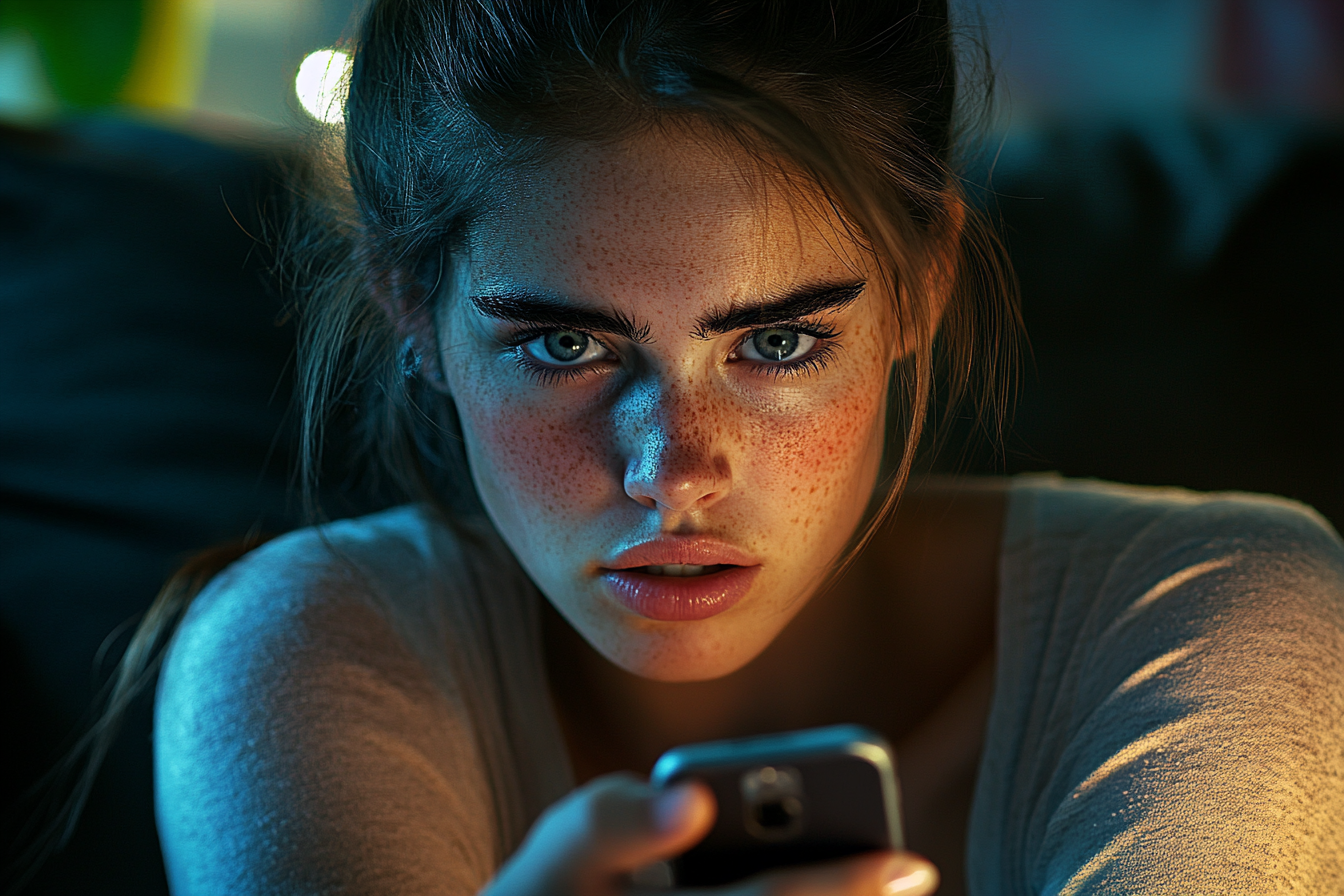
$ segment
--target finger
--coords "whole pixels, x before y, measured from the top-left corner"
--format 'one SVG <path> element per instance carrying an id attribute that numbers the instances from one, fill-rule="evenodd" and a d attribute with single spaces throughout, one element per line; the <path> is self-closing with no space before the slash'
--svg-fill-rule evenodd
<path id="1" fill-rule="evenodd" d="M 924 896 L 935 893 L 940 883 L 940 876 L 936 866 L 922 857 L 912 853 L 900 853 L 888 863 L 879 874 L 880 892 L 885 896 Z"/>
<path id="2" fill-rule="evenodd" d="M 680 854 L 703 838 L 712 826 L 716 812 L 714 797 L 708 787 L 698 782 L 690 782 L 662 791 L 634 782 L 628 782 L 634 785 L 602 792 L 590 804 L 588 821 L 591 831 L 592 856 L 602 865 L 623 872 Z"/>
<path id="3" fill-rule="evenodd" d="M 716 896 L 928 896 L 936 891 L 939 881 L 937 868 L 922 857 L 910 852 L 880 852 L 842 861 L 818 864 L 766 873 L 740 885 L 716 891 Z"/>
<path id="4" fill-rule="evenodd" d="M 500 871 L 503 876 L 522 874 L 534 879 L 567 880 L 579 885 L 578 890 L 628 873 L 641 866 L 679 854 L 703 837 L 712 825 L 715 811 L 712 791 L 698 783 L 661 792 L 625 773 L 597 778 L 556 804 L 542 817 L 513 859 Z"/>

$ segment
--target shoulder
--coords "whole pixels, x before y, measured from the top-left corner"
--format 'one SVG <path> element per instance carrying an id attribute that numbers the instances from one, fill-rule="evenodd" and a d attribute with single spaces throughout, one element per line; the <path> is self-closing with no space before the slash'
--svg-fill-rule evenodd
<path id="1" fill-rule="evenodd" d="M 1343 872 L 1336 818 L 1344 808 L 1341 758 L 1344 748 L 1344 545 L 1326 521 L 1304 505 L 1276 497 L 1150 488 L 1032 476 L 1015 481 L 1005 531 L 999 667 L 991 737 L 1000 748 L 983 760 L 977 844 L 988 867 L 1014 866 L 1036 888 L 1102 893 L 1126 880 L 1134 892 L 1167 892 L 1178 884 L 1237 884 L 1262 893 L 1301 885 L 1314 892 Z M 990 844 L 994 829 L 1014 831 L 1005 842 Z"/>
<path id="2" fill-rule="evenodd" d="M 1005 526 L 1003 566 L 1017 577 L 1018 598 L 1030 602 L 1048 600 L 1056 605 L 1056 621 L 1074 615 L 1083 633 L 1099 637 L 1143 620 L 1173 624 L 1178 616 L 1207 630 L 1277 630 L 1305 613 L 1317 620 L 1316 630 L 1344 631 L 1344 542 L 1327 521 L 1307 505 L 1275 496 L 1233 492 L 1202 493 L 1178 488 L 1141 487 L 1055 477 L 1021 477 L 1013 486 Z"/>
<path id="3" fill-rule="evenodd" d="M 1233 492 L 1203 493 L 1182 489 L 1130 486 L 1087 480 L 1068 480 L 1055 476 L 1017 477 L 1010 492 L 1003 539 L 1004 574 L 1024 596 L 1042 597 L 1042 590 L 1081 595 L 1080 586 L 1097 596 L 1139 588 L 1167 590 L 1198 577 L 1233 578 L 1242 583 L 1242 591 L 1266 595 L 1265 586 L 1277 590 L 1314 583 L 1308 590 L 1330 603 L 1339 604 L 1344 583 L 1344 543 L 1326 520 L 1308 506 L 1280 497 Z"/>
<path id="4" fill-rule="evenodd" d="M 379 615 L 391 624 L 424 611 L 430 585 L 441 579 L 440 565 L 453 562 L 460 548 L 451 531 L 424 509 L 406 506 L 363 517 L 294 531 L 262 545 L 219 573 L 194 601 L 175 638 L 175 650 L 228 649 L 235 641 L 255 645 L 300 636 L 307 628 L 345 616 Z"/>
<path id="5" fill-rule="evenodd" d="M 1186 530 L 1254 537 L 1284 537 L 1324 547 L 1327 553 L 1341 548 L 1340 537 L 1320 514 L 1305 504 L 1277 496 L 1239 492 L 1199 492 L 1177 487 L 1135 486 L 1090 479 L 1069 479 L 1053 474 L 1032 474 L 1014 477 L 1008 489 L 1009 498 L 1005 526 L 1005 548 L 1012 548 L 1032 539 L 1075 538 L 1122 535 L 1126 530 L 1134 537 L 1149 535 L 1152 526 L 1164 531 Z"/>
<path id="6" fill-rule="evenodd" d="M 182 709 L 209 704 L 219 709 L 236 703 L 257 708 L 302 677 L 311 690 L 335 681 L 357 663 L 389 675 L 397 673 L 403 687 L 416 680 L 442 688 L 448 685 L 440 668 L 444 646 L 443 589 L 455 579 L 441 568 L 460 560 L 460 546 L 447 527 L 421 508 L 406 506 L 364 517 L 296 531 L 262 545 L 221 572 L 193 601 L 170 645 L 160 684 L 159 706 Z M 186 717 L 163 711 L 164 719 Z"/>
<path id="7" fill-rule="evenodd" d="M 170 644 L 159 686 L 157 740 L 163 742 L 175 723 L 189 724 L 203 706 L 216 713 L 257 711 L 299 678 L 311 678 L 324 669 L 329 681 L 337 674 L 337 665 L 358 660 L 390 670 L 414 657 L 404 633 L 414 630 L 412 617 L 423 614 L 424 595 L 432 567 L 427 518 L 415 508 L 405 507 L 362 518 L 292 532 L 259 547 L 218 574 L 192 603 Z"/>
<path id="8" fill-rule="evenodd" d="M 154 739 L 157 812 L 169 875 L 182 892 L 267 891 L 282 881 L 332 884 L 342 873 L 411 875 L 417 862 L 477 879 L 491 863 L 489 835 L 458 837 L 493 816 L 468 713 L 443 660 L 447 637 L 435 605 L 442 603 L 437 565 L 457 546 L 424 511 L 409 507 L 290 534 L 267 544 L 224 571 L 195 601 L 170 646 L 156 698 Z M 450 833 L 462 854 L 437 856 Z"/>
<path id="9" fill-rule="evenodd" d="M 1278 497 L 1237 493 L 1200 493 L 1179 489 L 1138 487 L 1041 477 L 1015 484 L 1005 526 L 1000 617 L 1004 635 L 1020 642 L 1014 650 L 1024 662 L 1051 670 L 1049 679 L 1072 688 L 1087 681 L 1099 687 L 1095 698 L 1156 657 L 1172 662 L 1179 655 L 1211 671 L 1222 669 L 1227 682 L 1261 670 L 1265 681 L 1283 682 L 1291 669 L 1311 667 L 1324 680 L 1344 672 L 1344 544 L 1329 523 L 1305 505 Z"/>
<path id="10" fill-rule="evenodd" d="M 454 542 L 450 529 L 425 508 L 409 504 L 369 515 L 295 530 L 262 545 L 222 572 L 200 596 L 206 602 L 215 594 L 232 591 L 247 591 L 281 582 L 289 586 L 298 585 L 335 587 L 360 575 L 375 580 L 398 570 L 423 570 L 434 560 L 439 540 Z"/>

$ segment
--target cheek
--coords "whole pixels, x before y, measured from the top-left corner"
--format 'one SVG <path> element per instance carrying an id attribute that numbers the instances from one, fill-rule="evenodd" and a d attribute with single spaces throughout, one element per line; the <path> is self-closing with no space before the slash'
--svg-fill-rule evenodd
<path id="1" fill-rule="evenodd" d="M 774 481 L 773 491 L 784 491 L 792 497 L 806 500 L 808 505 L 847 498 L 852 491 L 865 489 L 864 479 L 874 452 L 880 442 L 880 426 L 874 418 L 880 416 L 878 402 L 864 396 L 856 396 L 850 401 L 838 402 L 812 417 L 782 425 L 776 423 L 762 429 L 756 444 L 773 446 L 761 459 Z"/>
<path id="2" fill-rule="evenodd" d="M 556 403 L 522 401 L 508 390 L 480 380 L 469 384 L 458 404 L 473 475 L 488 509 L 503 521 L 529 527 L 560 516 L 573 517 L 606 502 L 611 477 L 603 445 L 608 443 L 600 421 L 561 407 Z"/>
<path id="3" fill-rule="evenodd" d="M 881 458 L 886 399 L 884 377 L 876 374 L 863 383 L 856 383 L 818 406 L 810 413 L 783 420 L 766 418 L 755 428 L 750 441 L 756 446 L 751 487 L 761 495 L 779 525 L 785 525 L 806 541 L 827 544 L 846 540 L 871 498 Z"/>

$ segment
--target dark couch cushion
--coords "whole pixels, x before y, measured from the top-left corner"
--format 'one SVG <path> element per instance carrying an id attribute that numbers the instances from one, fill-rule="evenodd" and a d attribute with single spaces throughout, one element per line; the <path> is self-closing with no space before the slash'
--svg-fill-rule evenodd
<path id="1" fill-rule="evenodd" d="M 1344 134 L 1322 126 L 1282 120 L 1157 115 L 1146 122 L 1059 123 L 983 154 L 984 166 L 995 163 L 992 179 L 984 169 L 974 179 L 993 186 L 984 198 L 999 217 L 1020 283 L 1029 348 L 1016 414 L 1001 455 L 981 441 L 963 464 L 955 435 L 942 462 L 979 472 L 1050 469 L 1129 482 L 1287 494 L 1316 506 L 1339 526 L 1344 523 L 1344 351 L 1344 268 L 1336 262 L 1344 237 Z"/>
<path id="2" fill-rule="evenodd" d="M 0 558 L 0 645 L 7 740 L 17 748 L 0 773 L 9 824 L 16 822 L 16 799 L 67 744 L 102 679 L 93 664 L 104 638 L 145 609 L 160 585 L 186 554 L 257 528 L 280 531 L 298 522 L 287 491 L 291 445 L 284 436 L 294 330 L 281 322 L 281 306 L 268 270 L 269 255 L 256 240 L 258 209 L 273 191 L 274 169 L 266 158 L 115 120 L 96 120 L 41 134 L 9 131 L 0 136 Z M 107 762 L 73 842 L 35 879 L 30 892 L 166 893 L 152 820 L 148 698 L 141 700 Z M 108 667 L 126 641 L 124 634 L 108 652 Z"/>

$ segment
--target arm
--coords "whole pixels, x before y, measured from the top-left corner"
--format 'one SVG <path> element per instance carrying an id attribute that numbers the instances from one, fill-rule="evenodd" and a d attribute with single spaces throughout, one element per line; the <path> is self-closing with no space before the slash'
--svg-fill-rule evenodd
<path id="1" fill-rule="evenodd" d="M 198 599 L 174 642 L 161 679 L 156 709 L 155 742 L 157 813 L 169 879 L 176 894 L 273 893 L 474 893 L 495 869 L 493 809 L 466 716 L 379 614 L 335 577 L 325 577 L 292 551 L 289 540 L 267 548 L 230 570 Z"/>
<path id="2" fill-rule="evenodd" d="M 1344 876 L 1344 836 L 1337 820 L 1344 812 L 1344 546 L 1313 514 L 1279 503 L 1219 499 L 1144 516 L 1136 511 L 1133 536 L 1101 561 L 1102 537 L 1074 541 L 1061 577 L 1060 602 L 1039 620 L 1045 633 L 1038 663 L 1030 668 L 1032 697 L 1022 706 L 1020 739 L 996 771 L 1007 795 L 992 831 L 981 816 L 979 835 L 996 838 L 997 861 L 971 866 L 981 894 L 1116 894 L 1337 892 Z"/>

